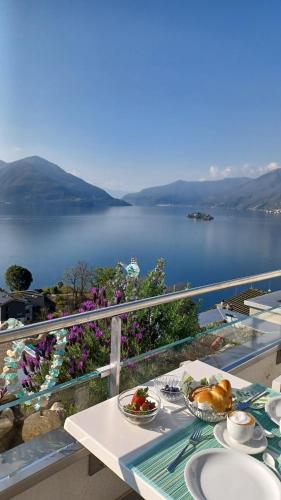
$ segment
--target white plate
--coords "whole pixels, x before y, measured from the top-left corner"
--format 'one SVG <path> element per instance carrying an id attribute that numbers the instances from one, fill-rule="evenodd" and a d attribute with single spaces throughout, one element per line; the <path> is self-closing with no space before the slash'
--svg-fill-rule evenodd
<path id="1" fill-rule="evenodd" d="M 275 397 L 270 399 L 265 405 L 265 410 L 268 415 L 272 421 L 278 425 L 281 418 L 281 396 L 277 396 Z"/>
<path id="2" fill-rule="evenodd" d="M 261 462 L 249 455 L 240 453 L 236 451 L 223 449 L 209 449 L 194 454 L 191 459 L 187 462 L 184 472 L 184 476 L 187 487 L 195 500 L 281 500 L 281 483 L 272 471 Z"/>
<path id="3" fill-rule="evenodd" d="M 216 425 L 213 432 L 216 439 L 222 446 L 226 448 L 230 448 L 247 454 L 252 454 L 252 455 L 256 454 L 261 453 L 267 448 L 267 439 L 264 435 L 261 429 L 259 433 L 260 439 L 252 439 L 245 443 L 239 443 L 231 438 L 228 433 L 226 421 L 222 421 Z M 256 428 L 259 430 L 262 428 L 258 427 Z"/>

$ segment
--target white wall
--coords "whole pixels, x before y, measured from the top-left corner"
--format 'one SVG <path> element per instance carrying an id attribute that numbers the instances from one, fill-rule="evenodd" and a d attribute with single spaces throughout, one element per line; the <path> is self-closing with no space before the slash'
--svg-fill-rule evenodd
<path id="1" fill-rule="evenodd" d="M 127 485 L 122 481 L 112 472 L 108 468 L 104 468 L 92 476 L 88 476 L 88 457 L 85 457 L 66 468 L 42 481 L 36 485 L 28 489 L 24 492 L 13 497 L 16 500 L 108 500 L 115 500 L 122 495 L 130 491 Z M 135 498 L 139 498 L 137 494 Z"/>
<path id="2" fill-rule="evenodd" d="M 281 375 L 281 364 L 276 364 L 276 359 L 277 351 L 268 354 L 264 357 L 260 359 L 254 359 L 246 366 L 242 367 L 238 367 L 230 372 L 240 377 L 253 383 L 260 383 L 266 386 L 271 387 L 273 380 L 277 377 Z"/>

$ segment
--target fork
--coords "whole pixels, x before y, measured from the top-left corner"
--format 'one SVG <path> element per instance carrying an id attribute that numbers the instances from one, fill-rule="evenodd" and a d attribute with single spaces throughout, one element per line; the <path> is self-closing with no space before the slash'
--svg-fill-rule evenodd
<path id="1" fill-rule="evenodd" d="M 194 447 L 199 443 L 201 438 L 202 430 L 201 428 L 197 428 L 192 434 L 189 439 L 187 444 L 176 457 L 167 467 L 167 471 L 169 472 L 173 472 L 180 461 L 183 455 L 190 445 Z"/>
<path id="2" fill-rule="evenodd" d="M 241 401 L 237 403 L 236 408 L 237 410 L 242 411 L 247 408 L 251 406 L 251 403 L 258 399 L 269 391 L 267 389 L 258 393 L 257 393 L 245 401 Z"/>

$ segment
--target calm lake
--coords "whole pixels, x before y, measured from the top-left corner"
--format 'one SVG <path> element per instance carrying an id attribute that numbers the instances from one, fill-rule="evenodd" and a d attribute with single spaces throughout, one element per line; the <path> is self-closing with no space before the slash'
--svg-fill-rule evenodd
<path id="1" fill-rule="evenodd" d="M 212 222 L 197 221 L 186 219 L 186 213 L 192 210 L 181 207 L 118 207 L 95 212 L 90 214 L 55 216 L 18 216 L 0 215 L 0 286 L 4 286 L 4 271 L 12 264 L 19 264 L 30 269 L 34 278 L 33 287 L 42 287 L 54 284 L 61 279 L 65 269 L 82 260 L 94 266 L 111 266 L 120 261 L 128 263 L 132 255 L 137 257 L 142 274 L 153 267 L 157 257 L 163 257 L 166 261 L 167 280 L 168 284 L 189 282 L 194 286 L 281 268 L 280 250 L 281 246 L 281 216 L 277 216 L 255 213 L 224 212 L 215 209 L 209 212 L 216 217 Z M 277 289 L 281 284 L 275 280 L 270 283 L 263 283 L 264 288 Z M 204 298 L 204 306 L 213 304 L 217 296 Z M 221 297 L 228 296 L 239 289 L 221 293 Z"/>

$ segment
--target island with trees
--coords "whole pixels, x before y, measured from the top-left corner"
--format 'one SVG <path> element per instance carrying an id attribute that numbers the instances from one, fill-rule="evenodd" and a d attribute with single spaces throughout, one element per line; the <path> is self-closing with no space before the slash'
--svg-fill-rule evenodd
<path id="1" fill-rule="evenodd" d="M 186 214 L 188 218 L 196 220 L 211 221 L 215 218 L 209 214 L 208 214 L 201 212 L 193 212 L 193 213 Z"/>

